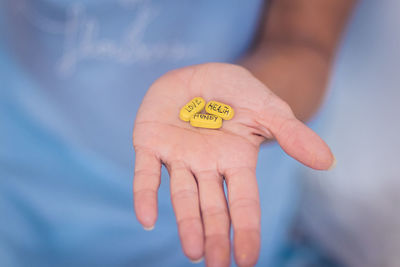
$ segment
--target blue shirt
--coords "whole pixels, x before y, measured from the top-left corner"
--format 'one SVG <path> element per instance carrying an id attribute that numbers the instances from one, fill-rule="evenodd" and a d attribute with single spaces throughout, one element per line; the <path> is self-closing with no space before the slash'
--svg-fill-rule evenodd
<path id="1" fill-rule="evenodd" d="M 38 265 L 42 266 L 86 266 L 90 265 L 137 266 L 192 266 L 182 253 L 170 200 L 167 173 L 163 170 L 159 199 L 159 216 L 154 232 L 145 232 L 135 218 L 132 206 L 132 181 L 134 156 L 131 137 L 136 112 L 147 89 L 155 79 L 171 69 L 210 61 L 233 62 L 248 50 L 255 35 L 262 11 L 262 0 L 205 0 L 201 1 L 121 0 L 117 1 L 63 0 L 1 0 L 0 6 L 0 266 Z M 272 263 L 289 224 L 296 197 L 295 182 L 291 176 L 293 163 L 275 146 L 261 149 L 257 171 L 260 188 L 263 226 L 260 266 Z"/>

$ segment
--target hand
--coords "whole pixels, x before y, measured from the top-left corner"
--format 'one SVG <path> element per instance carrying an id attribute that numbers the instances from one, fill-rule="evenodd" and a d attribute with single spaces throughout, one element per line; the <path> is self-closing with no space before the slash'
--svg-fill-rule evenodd
<path id="1" fill-rule="evenodd" d="M 133 141 L 136 154 L 134 186 L 134 205 L 138 220 L 144 227 L 149 228 L 155 224 L 157 213 L 157 192 L 160 182 L 161 163 L 165 165 L 170 175 L 171 196 L 184 252 L 191 260 L 199 260 L 204 254 L 207 266 L 228 266 L 230 262 L 230 221 L 234 230 L 234 250 L 235 260 L 239 266 L 253 266 L 258 258 L 260 243 L 260 206 L 255 171 L 258 151 L 261 143 L 266 140 L 276 139 L 284 150 L 291 156 L 313 169 L 327 169 L 332 165 L 334 158 L 328 146 L 311 130 L 295 118 L 289 106 L 246 70 L 238 65 L 212 63 L 188 67 L 170 72 L 158 79 L 149 89 L 138 112 L 133 133 Z M 232 106 L 236 115 L 231 121 L 224 121 L 221 129 L 217 130 L 195 128 L 179 119 L 179 110 L 193 98 L 198 96 L 203 97 L 206 101 L 215 100 Z M 223 186 L 224 178 L 228 189 L 228 204 L 225 198 Z"/>

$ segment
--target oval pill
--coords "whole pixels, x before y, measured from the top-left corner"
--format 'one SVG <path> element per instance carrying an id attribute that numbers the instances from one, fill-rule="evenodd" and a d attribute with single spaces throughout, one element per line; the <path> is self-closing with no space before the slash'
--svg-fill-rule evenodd
<path id="1" fill-rule="evenodd" d="M 206 102 L 205 101 L 203 98 L 199 97 L 195 97 L 182 108 L 180 112 L 180 119 L 184 121 L 189 121 L 192 116 L 197 113 L 203 110 L 204 107 Z"/>
<path id="2" fill-rule="evenodd" d="M 206 106 L 206 112 L 220 117 L 225 120 L 229 120 L 233 118 L 234 114 L 234 111 L 232 107 L 223 103 L 215 101 L 209 101 Z"/>
<path id="3" fill-rule="evenodd" d="M 197 113 L 190 118 L 190 124 L 195 127 L 207 128 L 212 129 L 216 129 L 221 128 L 222 124 L 222 119 L 219 117 L 215 115 L 209 114 L 201 114 Z"/>

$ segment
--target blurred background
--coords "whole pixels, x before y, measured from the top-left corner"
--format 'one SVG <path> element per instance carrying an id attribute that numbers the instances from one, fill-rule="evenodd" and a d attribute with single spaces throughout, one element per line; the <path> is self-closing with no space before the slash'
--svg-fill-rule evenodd
<path id="1" fill-rule="evenodd" d="M 63 0 L 0 0 L 0 266 L 193 266 L 182 254 L 169 197 L 168 176 L 164 169 L 160 191 L 160 215 L 154 231 L 146 233 L 136 220 L 132 208 L 132 181 L 134 154 L 131 144 L 132 125 L 143 95 L 154 80 L 170 69 L 210 61 L 234 62 L 250 47 L 262 8 L 262 0 L 235 1 L 223 0 L 213 1 L 212 13 L 205 1 L 182 5 L 182 1 L 121 0 L 117 1 Z M 284 154 L 276 144 L 261 148 L 257 173 L 259 178 L 262 212 L 262 247 L 258 266 L 307 266 L 314 256 L 316 266 L 329 266 L 317 259 L 326 257 L 339 266 L 400 266 L 400 214 L 397 210 L 400 203 L 400 166 L 399 162 L 400 103 L 400 0 L 361 0 L 351 20 L 337 57 L 326 103 L 310 125 L 331 147 L 338 161 L 336 169 L 329 172 L 316 172 L 302 167 Z M 288 240 L 293 235 L 292 226 L 307 240 L 298 242 L 299 250 L 312 249 L 312 253 L 288 253 L 293 247 Z M 180 31 L 163 31 L 166 26 Z M 111 40 L 120 40 L 124 33 L 120 46 Z M 187 10 L 177 15 L 176 8 Z M 232 3 L 240 7 L 231 10 Z M 221 21 L 221 12 L 226 18 Z"/>
<path id="2" fill-rule="evenodd" d="M 359 4 L 351 21 L 341 47 L 331 81 L 329 97 L 319 117 L 314 123 L 314 127 L 321 130 L 320 134 L 332 148 L 338 162 L 336 168 L 329 172 L 316 172 L 302 168 L 302 176 L 306 183 L 301 212 L 302 222 L 309 232 L 322 247 L 332 255 L 339 258 L 348 266 L 400 266 L 400 213 L 399 209 L 400 199 L 400 166 L 399 161 L 400 141 L 399 137 L 400 127 L 400 18 L 398 14 L 400 7 L 400 2 L 395 0 L 374 1 L 370 0 L 362 0 Z"/>

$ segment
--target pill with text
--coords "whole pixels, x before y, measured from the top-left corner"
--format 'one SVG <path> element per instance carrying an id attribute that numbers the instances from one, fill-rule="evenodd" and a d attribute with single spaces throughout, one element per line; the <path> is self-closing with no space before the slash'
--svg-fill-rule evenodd
<path id="1" fill-rule="evenodd" d="M 208 128 L 212 129 L 216 129 L 221 128 L 222 124 L 222 120 L 220 117 L 210 114 L 194 114 L 190 119 L 190 124 L 195 127 Z"/>
<path id="2" fill-rule="evenodd" d="M 180 119 L 184 121 L 189 121 L 191 117 L 192 116 L 197 113 L 203 110 L 203 109 L 205 105 L 205 101 L 203 98 L 199 97 L 195 97 L 181 109 L 180 114 Z"/>
<path id="3" fill-rule="evenodd" d="M 225 120 L 229 120 L 233 118 L 234 114 L 234 110 L 228 105 L 215 101 L 209 101 L 206 106 L 206 112 L 220 117 Z"/>

